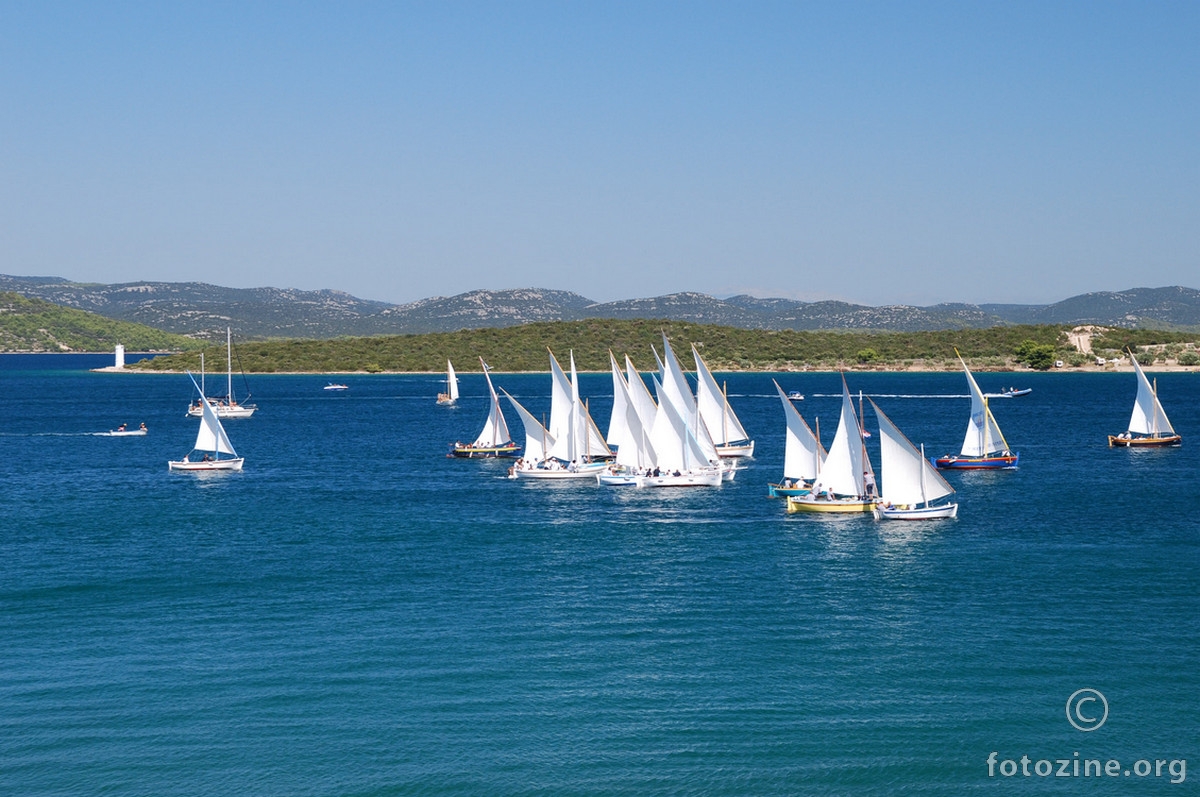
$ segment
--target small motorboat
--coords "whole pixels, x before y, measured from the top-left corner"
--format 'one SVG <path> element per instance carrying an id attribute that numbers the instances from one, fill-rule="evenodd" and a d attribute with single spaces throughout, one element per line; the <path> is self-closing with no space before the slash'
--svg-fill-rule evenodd
<path id="1" fill-rule="evenodd" d="M 798 391 L 789 391 L 787 394 L 787 398 L 791 401 L 804 401 L 804 395 Z"/>
<path id="2" fill-rule="evenodd" d="M 350 389 L 347 385 L 339 383 L 328 383 L 323 389 L 326 391 L 344 391 Z"/>
<path id="3" fill-rule="evenodd" d="M 127 429 L 126 424 L 121 424 L 117 429 L 104 432 L 95 433 L 98 436 L 112 436 L 116 437 L 135 436 L 147 436 L 148 430 L 143 422 L 138 429 Z"/>

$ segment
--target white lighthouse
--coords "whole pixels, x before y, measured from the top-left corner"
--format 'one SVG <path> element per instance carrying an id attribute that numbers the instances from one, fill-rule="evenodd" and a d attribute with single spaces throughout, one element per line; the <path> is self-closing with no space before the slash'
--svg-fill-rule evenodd
<path id="1" fill-rule="evenodd" d="M 115 349 L 115 359 L 114 368 L 121 369 L 125 367 L 125 350 L 123 344 L 116 344 Z"/>

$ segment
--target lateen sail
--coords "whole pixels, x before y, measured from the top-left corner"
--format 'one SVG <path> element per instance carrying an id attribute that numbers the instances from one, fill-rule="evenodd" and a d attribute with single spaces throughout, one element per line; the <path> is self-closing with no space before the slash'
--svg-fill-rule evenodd
<path id="1" fill-rule="evenodd" d="M 1175 433 L 1147 377 L 1131 352 L 1130 357 L 1138 378 L 1138 390 L 1128 431 L 1138 434 L 1157 436 L 1169 436 Z"/>
<path id="2" fill-rule="evenodd" d="M 608 444 L 618 449 L 627 442 L 632 433 L 627 418 L 627 412 L 631 409 L 628 386 L 610 349 L 610 358 L 613 386 L 613 402 L 608 434 L 606 439 Z"/>
<path id="3" fill-rule="evenodd" d="M 811 482 L 817 477 L 825 458 L 825 454 L 814 434 L 783 390 L 774 382 L 783 404 L 787 429 L 783 475 L 785 479 L 800 480 Z"/>
<path id="4" fill-rule="evenodd" d="M 697 392 L 697 402 L 700 416 L 710 436 L 717 446 L 722 446 L 737 441 L 749 440 L 749 437 L 716 381 L 693 343 L 692 351 L 697 368 L 698 379 Z"/>
<path id="5" fill-rule="evenodd" d="M 202 397 L 203 406 L 202 417 L 194 447 L 198 451 L 213 451 L 236 457 L 237 455 L 212 405 L 206 397 Z"/>
<path id="6" fill-rule="evenodd" d="M 548 451 L 555 444 L 555 439 L 535 417 L 530 413 L 514 398 L 507 391 L 503 391 L 521 419 L 525 432 L 526 438 L 523 450 L 523 458 L 531 463 L 546 459 Z"/>
<path id="7" fill-rule="evenodd" d="M 503 446 L 511 442 L 511 436 L 500 407 L 498 396 L 491 382 L 487 367 L 481 358 L 481 363 L 488 386 L 490 398 L 490 406 L 488 418 L 482 430 L 473 445 L 487 448 Z"/>
<path id="8" fill-rule="evenodd" d="M 848 389 L 843 376 L 843 396 L 841 413 L 838 427 L 824 464 L 813 488 L 814 494 L 823 491 L 842 496 L 865 496 L 863 437 Z"/>
<path id="9" fill-rule="evenodd" d="M 894 504 L 913 505 L 930 502 L 954 493 L 953 489 L 937 470 L 890 420 L 876 404 L 872 401 L 880 426 L 881 485 L 880 492 L 882 499 Z"/>
<path id="10" fill-rule="evenodd" d="M 650 441 L 648 431 L 643 425 L 630 394 L 630 389 L 624 378 L 619 378 L 619 372 L 614 371 L 614 387 L 621 395 L 621 404 L 624 409 L 625 439 L 616 451 L 616 464 L 640 470 L 655 466 L 657 462 L 656 454 Z M 614 406 L 618 403 L 615 398 Z M 615 358 L 613 364 L 615 369 Z"/>
<path id="11" fill-rule="evenodd" d="M 983 457 L 993 453 L 1007 450 L 1007 445 L 991 412 L 986 399 L 965 363 L 960 356 L 971 395 L 971 413 L 961 452 L 963 457 Z"/>
<path id="12" fill-rule="evenodd" d="M 449 359 L 447 362 L 447 376 L 448 392 L 451 402 L 456 401 L 459 397 L 458 381 L 453 367 Z"/>
<path id="13" fill-rule="evenodd" d="M 652 429 L 657 412 L 657 406 L 646 385 L 634 367 L 627 354 L 625 359 L 627 382 L 630 400 L 637 413 L 644 430 L 649 434 Z"/>

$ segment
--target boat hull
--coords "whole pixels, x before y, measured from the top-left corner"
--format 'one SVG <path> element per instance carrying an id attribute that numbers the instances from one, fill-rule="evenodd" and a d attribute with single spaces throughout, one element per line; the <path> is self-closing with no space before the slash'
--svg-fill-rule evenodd
<path id="1" fill-rule="evenodd" d="M 1017 469 L 1019 462 L 1019 454 L 1008 454 L 983 457 L 948 456 L 939 458 L 931 458 L 932 464 L 939 469 L 950 470 L 1012 469 Z"/>
<path id="2" fill-rule="evenodd" d="M 662 474 L 658 476 L 644 477 L 643 486 L 650 488 L 689 487 L 719 486 L 724 478 L 722 472 L 716 469 L 703 471 L 681 473 L 677 475 L 673 474 Z"/>
<path id="3" fill-rule="evenodd" d="M 459 446 L 454 446 L 448 456 L 456 458 L 489 458 L 512 457 L 521 451 L 521 445 L 514 443 L 504 446 L 487 447 Z"/>
<path id="4" fill-rule="evenodd" d="M 818 499 L 810 495 L 795 497 L 791 496 L 787 497 L 787 512 L 792 513 L 811 513 L 834 514 L 870 513 L 876 504 L 876 500 L 842 499 Z"/>
<path id="5" fill-rule="evenodd" d="M 218 405 L 214 404 L 215 413 L 219 419 L 241 419 L 251 417 L 257 409 L 256 405 Z M 191 417 L 203 417 L 203 410 L 202 406 L 193 405 L 188 411 L 187 415 Z"/>
<path id="6" fill-rule="evenodd" d="M 567 467 L 557 468 L 513 468 L 511 475 L 517 478 L 544 480 L 594 479 L 607 467 L 607 463 L 601 462 L 597 463 L 588 463 L 571 469 Z"/>
<path id="7" fill-rule="evenodd" d="M 810 494 L 811 490 L 809 486 L 804 486 L 786 487 L 780 484 L 772 484 L 768 483 L 768 496 L 774 498 L 784 498 L 790 496 L 798 496 Z"/>
<path id="8" fill-rule="evenodd" d="M 1108 435 L 1108 441 L 1109 447 L 1150 448 L 1177 446 L 1181 445 L 1181 436 L 1177 435 L 1154 437 L 1122 437 L 1118 435 Z"/>
<path id="9" fill-rule="evenodd" d="M 904 520 L 913 521 L 917 520 L 948 519 L 957 517 L 958 503 L 916 508 L 885 507 L 877 504 L 872 511 L 876 520 Z"/>
<path id="10" fill-rule="evenodd" d="M 139 436 L 143 436 L 147 435 L 147 430 L 143 429 L 138 429 L 136 430 L 125 430 L 127 431 L 115 430 L 104 432 L 96 433 L 97 436 L 126 437 Z"/>
<path id="11" fill-rule="evenodd" d="M 168 461 L 170 471 L 241 471 L 244 463 L 244 458 L 233 458 L 235 459 L 200 461 Z"/>
<path id="12" fill-rule="evenodd" d="M 747 441 L 749 442 L 714 446 L 719 457 L 726 458 L 749 458 L 753 457 L 754 445 L 754 441 Z"/>

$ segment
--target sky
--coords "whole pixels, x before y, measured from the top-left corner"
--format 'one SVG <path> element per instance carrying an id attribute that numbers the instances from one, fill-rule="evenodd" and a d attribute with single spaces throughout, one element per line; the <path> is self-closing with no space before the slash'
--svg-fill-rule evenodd
<path id="1" fill-rule="evenodd" d="M 368 299 L 400 303 L 472 290 L 532 287 L 573 291 L 600 302 L 688 291 L 872 304 L 1051 303 L 1083 292 L 1200 284 L 1200 2 L 702 2 L 370 2 L 0 2 L 0 274 L 58 276 L 81 282 L 200 281 L 226 286 L 340 290 Z"/>

